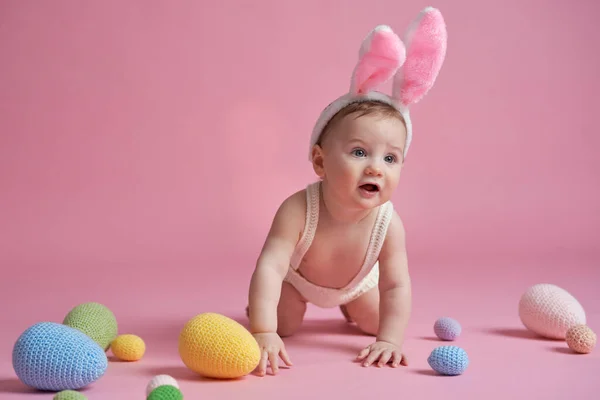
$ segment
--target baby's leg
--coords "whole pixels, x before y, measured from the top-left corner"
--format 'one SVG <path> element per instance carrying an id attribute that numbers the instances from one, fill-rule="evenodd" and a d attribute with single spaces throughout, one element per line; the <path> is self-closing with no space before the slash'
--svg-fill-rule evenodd
<path id="1" fill-rule="evenodd" d="M 307 305 L 305 300 L 299 292 L 288 282 L 284 281 L 282 285 L 280 300 L 278 306 L 277 312 L 278 318 L 278 327 L 277 331 L 280 337 L 285 337 L 290 336 L 297 331 L 303 320 L 306 311 Z"/>
<path id="2" fill-rule="evenodd" d="M 379 291 L 377 286 L 376 286 L 356 299 L 343 306 L 342 311 L 347 319 L 355 322 L 359 328 L 365 333 L 369 335 L 377 335 L 379 323 Z"/>
<path id="3" fill-rule="evenodd" d="M 280 337 L 285 337 L 290 336 L 297 331 L 303 320 L 307 306 L 306 301 L 294 287 L 289 283 L 285 281 L 282 284 L 280 299 L 277 310 L 278 326 L 277 332 Z M 248 307 L 246 307 L 246 311 L 247 317 L 249 311 Z"/>

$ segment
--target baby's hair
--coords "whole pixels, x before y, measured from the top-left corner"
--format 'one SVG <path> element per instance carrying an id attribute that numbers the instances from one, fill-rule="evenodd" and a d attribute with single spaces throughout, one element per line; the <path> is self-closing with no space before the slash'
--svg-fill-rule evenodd
<path id="1" fill-rule="evenodd" d="M 406 126 L 404 118 L 398 110 L 389 104 L 375 100 L 366 100 L 368 101 L 355 102 L 348 105 L 343 108 L 331 118 L 331 119 L 325 126 L 319 138 L 316 143 L 317 145 L 322 146 L 323 141 L 327 134 L 333 126 L 347 116 L 352 115 L 356 118 L 367 115 L 378 115 L 387 118 L 397 118 Z"/>

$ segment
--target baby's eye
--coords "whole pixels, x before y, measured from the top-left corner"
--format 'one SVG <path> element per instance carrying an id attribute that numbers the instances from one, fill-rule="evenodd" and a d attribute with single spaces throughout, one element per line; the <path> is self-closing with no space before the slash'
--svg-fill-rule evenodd
<path id="1" fill-rule="evenodd" d="M 390 163 L 394 163 L 396 161 L 396 157 L 392 155 L 389 155 L 384 158 L 385 162 Z"/>
<path id="2" fill-rule="evenodd" d="M 354 149 L 352 152 L 352 154 L 358 157 L 362 157 L 365 156 L 366 153 L 365 152 L 363 149 Z"/>

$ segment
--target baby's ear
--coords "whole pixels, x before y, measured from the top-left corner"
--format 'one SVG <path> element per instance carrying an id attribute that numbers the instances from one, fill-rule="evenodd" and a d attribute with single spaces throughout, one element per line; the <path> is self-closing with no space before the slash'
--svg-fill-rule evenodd
<path id="1" fill-rule="evenodd" d="M 392 77 L 403 63 L 405 59 L 405 49 L 402 42 L 389 26 L 383 25 L 379 25 L 371 31 L 363 41 L 359 53 L 359 59 L 352 76 L 350 91 L 353 95 L 366 93 L 371 91 Z"/>
<path id="2" fill-rule="evenodd" d="M 420 101 L 434 85 L 445 58 L 447 43 L 447 35 L 445 22 L 440 11 L 431 7 L 426 7 L 418 16 L 408 28 L 404 42 L 407 48 L 406 61 L 394 78 L 393 89 L 393 97 L 399 102 L 406 107 Z"/>
<path id="3" fill-rule="evenodd" d="M 319 178 L 323 178 L 325 174 L 324 170 L 323 149 L 319 144 L 315 144 L 312 148 L 312 161 L 313 169 Z"/>

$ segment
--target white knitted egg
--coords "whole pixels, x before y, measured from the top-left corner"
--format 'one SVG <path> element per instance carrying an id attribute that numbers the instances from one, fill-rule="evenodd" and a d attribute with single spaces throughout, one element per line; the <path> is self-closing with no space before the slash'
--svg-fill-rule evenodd
<path id="1" fill-rule="evenodd" d="M 527 289 L 520 299 L 519 306 L 519 316 L 524 326 L 531 331 L 545 337 L 553 339 L 565 339 L 566 333 L 571 326 L 586 324 L 586 315 L 584 309 L 577 299 L 564 289 L 552 284 L 536 284 Z"/>
<path id="2" fill-rule="evenodd" d="M 168 385 L 176 387 L 178 389 L 180 389 L 178 384 L 176 380 L 171 376 L 162 374 L 163 375 L 158 375 L 152 378 L 152 380 L 148 384 L 146 388 L 146 397 L 150 395 L 153 390 L 160 386 Z"/>

